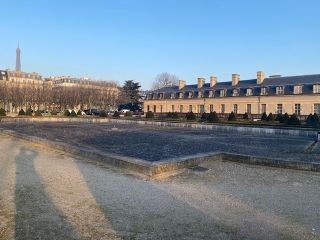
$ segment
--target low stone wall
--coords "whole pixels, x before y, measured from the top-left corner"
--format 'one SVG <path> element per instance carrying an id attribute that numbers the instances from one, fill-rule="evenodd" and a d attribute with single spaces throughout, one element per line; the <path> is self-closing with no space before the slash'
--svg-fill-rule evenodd
<path id="1" fill-rule="evenodd" d="M 133 124 L 153 126 L 162 127 L 170 127 L 189 128 L 218 131 L 225 132 L 242 133 L 257 134 L 278 135 L 299 136 L 311 138 L 315 140 L 317 139 L 317 131 L 312 129 L 294 128 L 290 128 L 272 127 L 268 126 L 264 127 L 260 126 L 230 125 L 226 124 L 210 124 L 190 123 L 180 122 L 182 123 L 172 122 L 151 121 L 141 120 L 115 119 L 107 118 L 87 118 L 89 117 L 81 118 L 55 117 L 17 117 L 15 118 L 2 118 L 0 122 L 73 122 L 96 123 L 107 123 L 109 122 L 123 124 Z"/>

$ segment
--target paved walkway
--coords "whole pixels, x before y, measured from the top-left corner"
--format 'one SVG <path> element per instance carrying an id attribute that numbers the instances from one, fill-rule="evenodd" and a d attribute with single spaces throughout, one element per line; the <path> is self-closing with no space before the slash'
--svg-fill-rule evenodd
<path id="1" fill-rule="evenodd" d="M 154 239 L 320 239 L 320 174 L 318 173 L 279 169 L 217 161 L 162 181 L 147 181 L 135 177 L 121 170 L 80 160 L 55 151 L 48 151 L 37 149 L 27 143 L 7 137 L 0 138 L 0 239 Z"/>

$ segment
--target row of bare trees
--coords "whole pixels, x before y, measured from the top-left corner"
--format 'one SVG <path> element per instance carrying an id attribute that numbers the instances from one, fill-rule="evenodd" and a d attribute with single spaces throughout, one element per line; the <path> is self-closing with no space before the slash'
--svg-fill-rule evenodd
<path id="1" fill-rule="evenodd" d="M 113 108 L 118 105 L 119 97 L 119 91 L 116 84 L 110 84 L 110 86 L 98 86 L 78 85 L 70 87 L 53 87 L 49 83 L 45 82 L 41 84 L 19 84 L 8 82 L 2 82 L 0 85 L 0 106 L 4 108 L 8 111 L 15 112 L 19 111 L 20 109 L 47 110 L 58 110 L 58 111 L 66 109 L 87 109 L 95 107 L 103 109 Z"/>

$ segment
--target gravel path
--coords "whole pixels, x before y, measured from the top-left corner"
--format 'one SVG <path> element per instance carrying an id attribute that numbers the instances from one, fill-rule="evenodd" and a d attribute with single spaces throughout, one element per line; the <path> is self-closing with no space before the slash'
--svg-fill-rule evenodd
<path id="1" fill-rule="evenodd" d="M 264 167 L 218 161 L 204 164 L 199 168 L 189 170 L 177 176 L 161 181 L 147 181 L 133 176 L 122 170 L 77 159 L 55 151 L 46 151 L 8 137 L 0 137 L 0 214 L 0 239 L 153 239 L 320 239 L 320 174 L 316 173 Z"/>

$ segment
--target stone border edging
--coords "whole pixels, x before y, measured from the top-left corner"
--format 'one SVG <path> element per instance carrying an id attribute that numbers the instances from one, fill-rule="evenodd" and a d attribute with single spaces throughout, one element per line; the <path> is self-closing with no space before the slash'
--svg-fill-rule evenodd
<path id="1" fill-rule="evenodd" d="M 181 170 L 199 165 L 201 163 L 214 160 L 223 160 L 242 163 L 274 167 L 320 172 L 320 163 L 310 162 L 292 161 L 280 159 L 274 159 L 244 155 L 220 152 L 212 152 L 204 154 L 199 154 L 177 158 L 163 160 L 155 162 L 151 162 L 141 159 L 128 157 L 107 153 L 94 149 L 76 147 L 60 142 L 56 142 L 44 139 L 39 137 L 29 136 L 9 130 L 0 129 L 0 134 L 5 135 L 36 144 L 38 146 L 63 151 L 67 153 L 90 159 L 138 173 L 146 176 L 150 178 L 155 178 L 163 176 L 171 175 Z"/>

